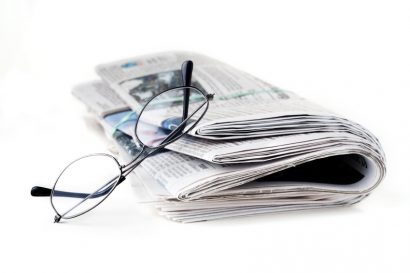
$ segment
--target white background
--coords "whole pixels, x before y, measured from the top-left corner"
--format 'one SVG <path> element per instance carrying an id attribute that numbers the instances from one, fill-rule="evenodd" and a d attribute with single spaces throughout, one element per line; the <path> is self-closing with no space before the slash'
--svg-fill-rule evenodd
<path id="1" fill-rule="evenodd" d="M 42 1 L 2 0 L 0 4 L 0 125 L 1 177 L 0 272 L 166 272 L 188 271 L 199 272 L 410 272 L 410 159 L 410 95 L 410 7 L 408 1 L 175 1 Z M 387 156 L 388 176 L 369 198 L 354 207 L 259 216 L 193 224 L 178 224 L 162 218 L 151 208 L 138 205 L 129 185 L 124 184 L 101 206 L 92 213 L 64 224 L 52 224 L 53 213 L 48 199 L 30 197 L 29 191 L 32 185 L 50 186 L 63 166 L 78 155 L 107 150 L 107 144 L 96 127 L 90 123 L 85 109 L 69 92 L 73 84 L 96 78 L 93 68 L 97 64 L 137 55 L 167 50 L 192 50 L 214 57 L 281 87 L 295 92 L 363 124 L 379 137 Z"/>

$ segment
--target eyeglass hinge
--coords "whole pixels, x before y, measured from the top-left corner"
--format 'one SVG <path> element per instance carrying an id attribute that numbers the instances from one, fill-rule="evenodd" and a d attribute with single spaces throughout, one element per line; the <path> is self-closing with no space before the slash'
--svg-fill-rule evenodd
<path id="1" fill-rule="evenodd" d="M 61 216 L 60 215 L 56 215 L 54 218 L 54 223 L 59 223 L 61 219 Z"/>

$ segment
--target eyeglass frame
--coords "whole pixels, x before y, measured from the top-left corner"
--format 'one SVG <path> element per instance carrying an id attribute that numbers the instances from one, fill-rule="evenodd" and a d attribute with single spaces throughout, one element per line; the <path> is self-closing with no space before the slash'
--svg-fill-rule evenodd
<path id="1" fill-rule="evenodd" d="M 57 223 L 62 219 L 71 219 L 82 215 L 90 211 L 98 206 L 113 192 L 115 188 L 123 182 L 129 174 L 147 158 L 161 150 L 167 145 L 177 140 L 188 133 L 192 129 L 200 122 L 208 110 L 209 106 L 209 101 L 213 99 L 215 95 L 190 85 L 192 75 L 193 65 L 192 61 L 185 61 L 181 68 L 182 75 L 185 85 L 169 89 L 162 91 L 151 98 L 145 104 L 137 118 L 134 130 L 134 134 L 135 138 L 140 145 L 141 151 L 128 163 L 124 165 L 120 164 L 116 157 L 105 153 L 95 153 L 86 155 L 76 159 L 70 163 L 65 167 L 57 178 L 52 189 L 36 186 L 31 189 L 31 196 L 50 196 L 50 202 L 55 213 L 54 222 Z M 186 89 L 184 93 L 183 120 L 158 146 L 152 147 L 145 144 L 138 138 L 137 129 L 141 115 L 148 105 L 157 97 L 166 92 L 175 91 L 173 90 Z M 91 193 L 84 193 L 57 191 L 55 188 L 60 178 L 70 166 L 80 160 L 92 156 L 106 156 L 114 160 L 119 169 L 119 175 L 111 180 L 95 191 Z M 62 215 L 58 212 L 53 203 L 53 196 L 57 196 L 77 198 L 84 198 L 81 201 Z M 188 116 L 189 96 L 188 89 L 193 89 L 204 95 L 205 101 L 195 111 Z M 90 198 L 96 198 L 105 195 L 100 201 L 93 206 L 79 213 L 66 217 L 65 215 Z M 182 131 L 185 127 L 187 122 L 204 106 L 206 107 L 200 117 L 186 131 Z M 142 154 L 148 151 L 148 153 L 138 161 Z M 98 193 L 101 189 L 105 189 L 102 192 Z"/>

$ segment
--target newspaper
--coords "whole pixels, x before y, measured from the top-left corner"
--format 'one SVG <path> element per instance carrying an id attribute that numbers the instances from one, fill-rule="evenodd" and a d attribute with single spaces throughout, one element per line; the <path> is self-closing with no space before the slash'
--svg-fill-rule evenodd
<path id="1" fill-rule="evenodd" d="M 166 151 L 146 159 L 135 171 L 134 187 L 140 192 L 142 187 L 150 194 L 149 200 L 156 205 L 161 214 L 177 221 L 190 222 L 215 219 L 233 216 L 292 210 L 339 206 L 353 204 L 363 199 L 378 185 L 385 175 L 385 157 L 379 142 L 369 131 L 359 125 L 295 95 L 291 92 L 282 90 L 224 64 L 197 54 L 176 52 L 151 55 L 98 66 L 97 71 L 104 82 L 96 81 L 77 86 L 72 93 L 88 106 L 106 130 L 108 136 L 114 140 L 124 159 L 130 159 L 141 149 L 133 136 L 136 118 L 143 104 L 158 91 L 180 85 L 180 79 L 177 72 L 181 63 L 188 58 L 195 62 L 193 85 L 214 92 L 217 99 L 210 104 L 210 108 L 205 117 L 191 133 L 166 147 Z"/>

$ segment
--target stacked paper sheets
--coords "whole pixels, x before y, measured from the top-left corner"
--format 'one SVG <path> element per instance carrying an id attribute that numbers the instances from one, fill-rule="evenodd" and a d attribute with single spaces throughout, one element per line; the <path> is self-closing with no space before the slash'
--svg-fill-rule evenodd
<path id="1" fill-rule="evenodd" d="M 133 134 L 136 118 L 146 99 L 167 88 L 178 86 L 181 81 L 177 71 L 184 60 L 190 59 L 194 61 L 193 84 L 215 94 L 215 100 L 211 102 L 209 110 L 203 120 L 186 136 L 168 145 L 164 151 L 145 160 L 134 172 L 133 187 L 140 201 L 151 204 L 158 208 L 159 213 L 173 220 L 184 222 L 191 222 L 262 213 L 351 205 L 363 199 L 378 185 L 385 175 L 385 157 L 379 142 L 371 133 L 360 125 L 331 112 L 288 91 L 282 90 L 245 73 L 220 62 L 198 54 L 182 52 L 168 52 L 124 60 L 97 66 L 97 72 L 103 80 L 78 85 L 73 91 L 74 95 L 86 104 L 106 130 L 108 138 L 113 140 L 124 161 L 130 160 L 140 149 Z"/>

